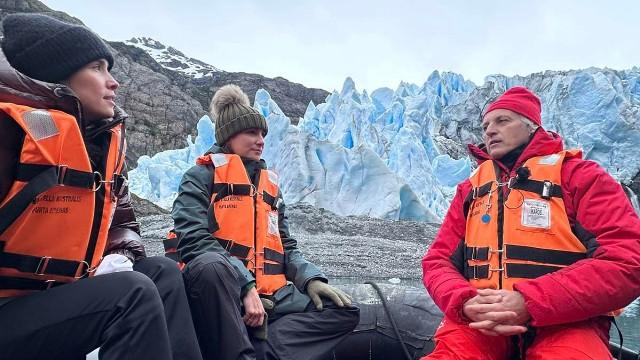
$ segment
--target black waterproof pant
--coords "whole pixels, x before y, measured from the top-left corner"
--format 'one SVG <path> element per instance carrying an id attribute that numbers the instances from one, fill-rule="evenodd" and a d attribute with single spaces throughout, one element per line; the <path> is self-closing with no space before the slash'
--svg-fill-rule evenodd
<path id="1" fill-rule="evenodd" d="M 30 295 L 14 298 L 0 306 L 0 359 L 5 360 L 30 359 L 80 360 L 97 347 L 101 347 L 100 358 L 105 360 L 146 359 L 171 360 L 169 340 L 162 302 L 154 283 L 146 276 L 137 272 L 124 272 L 103 275 L 81 280 Z"/>
<path id="2" fill-rule="evenodd" d="M 254 349 L 241 315 L 240 285 L 236 270 L 223 256 L 213 253 L 205 253 L 189 262 L 183 273 L 199 343 L 205 360 L 225 360 L 254 359 L 258 358 L 286 360 L 310 360 L 319 359 L 329 352 L 347 335 L 356 327 L 359 317 L 359 310 L 355 308 L 339 309 L 329 303 L 323 311 L 317 311 L 311 302 L 303 312 L 290 313 L 270 320 L 268 326 L 268 340 L 264 342 L 252 340 L 260 349 Z"/>
<path id="3" fill-rule="evenodd" d="M 76 360 L 85 359 L 86 354 L 100 346 L 100 360 L 189 359 L 201 359 L 190 316 L 181 276 L 174 262 L 162 257 L 142 259 L 134 265 L 135 272 L 122 272 L 97 276 L 21 297 L 0 300 L 0 360 L 37 359 L 65 359 Z"/>
<path id="4" fill-rule="evenodd" d="M 188 301 L 186 296 L 182 274 L 174 260 L 161 256 L 155 256 L 142 259 L 136 262 L 133 267 L 135 271 L 143 273 L 151 279 L 155 284 L 163 303 L 166 322 L 169 335 L 169 342 L 173 356 L 173 360 L 202 360 L 199 348 L 196 335 L 191 316 Z"/>

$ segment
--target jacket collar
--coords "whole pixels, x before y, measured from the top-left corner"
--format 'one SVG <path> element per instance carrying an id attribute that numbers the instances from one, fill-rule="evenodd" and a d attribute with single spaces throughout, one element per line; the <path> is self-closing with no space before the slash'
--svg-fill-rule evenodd
<path id="1" fill-rule="evenodd" d="M 114 127 L 119 124 L 124 122 L 128 118 L 128 114 L 124 110 L 117 106 L 114 108 L 115 112 L 113 118 L 108 118 L 89 124 L 85 125 L 85 138 L 90 139 L 101 133 Z"/>
<path id="2" fill-rule="evenodd" d="M 539 127 L 532 137 L 529 143 L 519 156 L 512 168 L 514 170 L 519 168 L 529 159 L 533 157 L 553 154 L 563 150 L 563 144 L 561 136 L 554 132 L 544 130 L 542 127 Z M 480 164 L 488 160 L 494 161 L 504 172 L 508 172 L 507 167 L 498 160 L 492 158 L 487 152 L 484 144 L 476 145 L 469 144 L 467 147 L 469 152 L 477 161 Z"/>

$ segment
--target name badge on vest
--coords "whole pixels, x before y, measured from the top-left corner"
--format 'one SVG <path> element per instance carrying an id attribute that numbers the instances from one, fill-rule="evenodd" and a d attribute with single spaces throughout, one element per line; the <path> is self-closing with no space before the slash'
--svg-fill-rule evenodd
<path id="1" fill-rule="evenodd" d="M 550 227 L 550 208 L 549 203 L 545 201 L 528 199 L 524 201 L 522 208 L 522 217 L 521 222 L 523 226 L 538 228 L 549 229 Z"/>

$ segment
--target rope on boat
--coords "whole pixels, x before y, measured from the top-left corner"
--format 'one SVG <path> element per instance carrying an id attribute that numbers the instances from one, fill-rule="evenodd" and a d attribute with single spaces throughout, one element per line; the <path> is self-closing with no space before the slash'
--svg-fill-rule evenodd
<path id="1" fill-rule="evenodd" d="M 410 354 L 406 346 L 401 337 L 399 332 L 398 327 L 392 314 L 389 310 L 386 300 L 382 291 L 376 283 L 372 281 L 365 281 L 365 284 L 371 285 L 374 289 L 381 300 L 385 314 L 386 314 L 391 324 L 397 338 L 402 348 L 404 353 L 407 360 L 413 360 L 413 358 Z"/>

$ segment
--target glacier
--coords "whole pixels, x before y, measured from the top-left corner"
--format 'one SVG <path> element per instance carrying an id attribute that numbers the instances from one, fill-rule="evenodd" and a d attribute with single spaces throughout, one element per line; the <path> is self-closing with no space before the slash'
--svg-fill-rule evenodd
<path id="1" fill-rule="evenodd" d="M 256 93 L 254 105 L 265 117 L 269 125 L 263 156 L 270 168 L 279 173 L 280 184 L 286 204 L 304 202 L 343 215 L 363 215 L 382 218 L 439 222 L 445 214 L 457 183 L 468 177 L 475 163 L 467 156 L 465 144 L 481 142 L 480 114 L 488 102 L 512 86 L 521 85 L 527 86 L 539 95 L 543 104 L 543 127 L 563 135 L 566 147 L 581 147 L 586 157 L 600 163 L 619 181 L 629 184 L 640 171 L 640 156 L 636 150 L 640 141 L 640 70 L 636 68 L 623 71 L 592 68 L 578 71 L 550 71 L 523 76 L 489 75 L 481 87 L 454 73 L 434 71 L 422 85 L 403 82 L 395 89 L 379 88 L 369 94 L 366 90 L 358 91 L 353 80 L 347 77 L 340 91 L 333 91 L 322 104 L 310 103 L 303 118 L 294 126 L 264 89 Z M 189 136 L 186 148 L 166 151 L 150 156 L 142 156 L 138 161 L 138 167 L 129 173 L 132 192 L 165 208 L 171 208 L 182 175 L 214 141 L 214 125 L 206 115 L 198 123 L 195 141 Z"/>
<path id="2" fill-rule="evenodd" d="M 269 125 L 263 156 L 269 167 L 279 173 L 279 182 L 286 203 L 306 202 L 317 207 L 324 208 L 340 215 L 361 215 L 392 219 L 406 219 L 437 222 L 440 218 L 421 203 L 409 186 L 386 165 L 372 150 L 365 146 L 346 148 L 332 142 L 318 140 L 291 123 L 265 90 L 258 90 L 255 106 L 265 117 Z M 194 141 L 189 136 L 187 148 L 163 151 L 151 157 L 144 155 L 138 161 L 138 167 L 129 173 L 130 188 L 132 192 L 165 208 L 170 208 L 177 191 L 182 174 L 195 163 L 195 159 L 206 151 L 214 142 L 214 125 L 206 114 L 199 121 L 197 126 L 198 134 Z"/>

